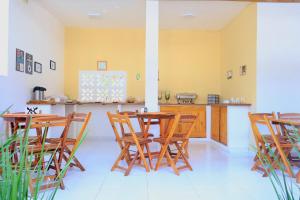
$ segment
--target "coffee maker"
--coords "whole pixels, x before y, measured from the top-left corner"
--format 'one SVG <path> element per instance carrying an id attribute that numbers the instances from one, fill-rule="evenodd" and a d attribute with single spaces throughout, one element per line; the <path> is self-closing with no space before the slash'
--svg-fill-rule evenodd
<path id="1" fill-rule="evenodd" d="M 40 101 L 45 100 L 45 94 L 46 88 L 39 86 L 35 86 L 33 89 L 33 100 L 35 100 Z"/>

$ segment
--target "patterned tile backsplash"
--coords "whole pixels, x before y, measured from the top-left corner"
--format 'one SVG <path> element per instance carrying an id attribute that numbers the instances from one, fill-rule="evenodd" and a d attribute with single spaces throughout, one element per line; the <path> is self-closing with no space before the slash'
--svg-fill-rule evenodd
<path id="1" fill-rule="evenodd" d="M 80 71 L 79 84 L 79 93 L 80 101 L 85 102 L 103 102 L 107 103 L 116 102 L 125 102 L 126 100 L 127 73 L 123 71 Z"/>

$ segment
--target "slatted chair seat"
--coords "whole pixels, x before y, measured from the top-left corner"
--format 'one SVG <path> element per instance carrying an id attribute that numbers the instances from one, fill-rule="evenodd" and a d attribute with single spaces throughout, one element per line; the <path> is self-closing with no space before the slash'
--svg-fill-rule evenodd
<path id="1" fill-rule="evenodd" d="M 266 144 L 275 145 L 274 139 L 273 139 L 272 135 L 262 135 L 262 137 L 263 137 Z M 277 137 L 280 142 L 280 143 L 285 144 L 286 142 L 286 144 L 290 143 L 289 140 L 290 138 L 287 136 L 279 136 L 281 137 Z"/>
<path id="2" fill-rule="evenodd" d="M 185 142 L 189 140 L 187 138 L 179 137 L 174 136 L 174 137 L 171 138 L 169 142 L 171 144 L 178 142 Z M 156 142 L 160 143 L 161 144 L 165 144 L 167 140 L 167 138 L 162 138 L 163 137 L 159 138 L 154 138 L 153 141 Z"/>
<path id="3" fill-rule="evenodd" d="M 38 145 L 28 146 L 28 152 L 31 153 L 35 153 L 33 154 L 39 153 L 43 151 L 46 153 L 49 152 L 56 151 L 60 149 L 60 146 L 56 144 L 44 144 L 44 146 L 40 145 Z"/>
<path id="4" fill-rule="evenodd" d="M 136 136 L 140 138 L 141 137 L 145 137 L 144 133 L 142 132 L 136 132 Z M 154 134 L 150 133 L 148 133 L 146 137 L 154 137 Z M 124 136 L 129 136 L 132 134 L 130 133 L 124 133 Z"/>
<path id="5" fill-rule="evenodd" d="M 45 140 L 47 141 L 45 142 L 50 143 L 59 143 L 61 140 L 61 138 L 50 138 Z M 66 145 L 74 145 L 76 143 L 76 139 L 72 138 L 67 138 L 65 142 Z"/>
<path id="6" fill-rule="evenodd" d="M 126 136 L 122 138 L 121 137 L 121 141 L 125 142 L 126 143 L 131 143 L 129 144 L 134 145 L 135 143 L 134 139 L 133 137 L 128 135 L 129 136 Z M 147 138 L 137 137 L 137 139 L 140 144 L 144 144 L 151 143 L 152 141 L 151 139 Z"/>

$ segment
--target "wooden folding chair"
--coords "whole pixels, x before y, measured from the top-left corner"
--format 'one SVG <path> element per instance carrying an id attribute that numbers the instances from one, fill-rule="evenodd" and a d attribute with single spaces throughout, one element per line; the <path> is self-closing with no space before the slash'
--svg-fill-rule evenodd
<path id="1" fill-rule="evenodd" d="M 176 175 L 179 175 L 179 170 L 185 168 L 192 170 L 192 168 L 187 159 L 185 154 L 183 150 L 188 143 L 188 138 L 190 135 L 196 123 L 192 122 L 191 125 L 190 130 L 188 131 L 186 135 L 178 136 L 179 135 L 174 136 L 175 131 L 178 126 L 179 122 L 184 119 L 184 116 L 181 118 L 180 114 L 176 114 L 174 118 L 169 120 L 169 124 L 167 130 L 167 137 L 154 138 L 156 139 L 152 140 L 161 144 L 161 148 L 158 159 L 156 165 L 155 170 L 156 172 L 159 168 L 161 164 L 163 158 L 166 157 L 168 165 L 171 166 Z M 171 144 L 174 144 L 178 151 L 175 157 L 173 159 L 169 150 Z M 182 159 L 185 164 L 184 166 L 176 168 L 176 164 L 179 158 L 183 158 Z M 197 120 L 195 116 L 194 121 Z"/>
<path id="2" fill-rule="evenodd" d="M 76 158 L 74 154 L 77 149 L 79 144 L 82 140 L 82 138 L 86 129 L 91 117 L 91 112 L 87 113 L 74 113 L 76 112 L 69 114 L 71 124 L 76 123 L 81 123 L 81 127 L 79 132 L 75 138 L 70 137 L 69 133 L 68 136 L 65 142 L 64 151 L 60 153 L 59 162 L 62 162 L 62 158 L 66 162 L 67 162 L 72 158 L 69 156 L 73 155 L 72 161 L 75 163 L 70 163 L 70 167 L 74 166 L 78 168 L 82 171 L 85 171 L 85 169 L 78 159 Z M 46 142 L 54 144 L 58 144 L 63 137 L 63 135 L 62 134 L 60 138 L 50 138 L 46 139 Z"/>
<path id="3" fill-rule="evenodd" d="M 44 184 L 40 187 L 40 190 L 48 189 L 49 188 L 56 187 L 59 180 L 60 184 L 60 188 L 64 190 L 64 185 L 61 172 L 59 159 L 58 158 L 57 152 L 61 151 L 64 147 L 70 124 L 70 117 L 40 117 L 38 118 L 34 118 L 28 121 L 27 119 L 26 128 L 30 126 L 30 129 L 36 129 L 38 133 L 39 142 L 32 144 L 28 144 L 28 148 L 29 156 L 33 155 L 37 158 L 42 160 L 42 169 L 44 174 L 46 170 L 52 169 L 56 170 L 54 175 L 44 175 L 43 180 L 51 181 L 50 183 Z M 55 144 L 50 144 L 45 142 L 47 136 L 48 130 L 55 127 L 62 127 L 63 129 L 62 137 L 59 143 Z M 32 177 L 29 184 L 31 193 L 35 192 L 35 186 L 37 179 Z M 37 165 L 40 160 L 35 160 L 32 164 L 33 170 L 36 170 Z M 45 157 L 49 155 L 48 165 L 49 168 L 45 167 Z"/>
<path id="4" fill-rule="evenodd" d="M 154 135 L 150 133 L 145 134 L 144 130 L 143 132 L 144 126 L 144 125 L 142 121 L 141 121 L 142 119 L 137 117 L 138 111 L 117 111 L 118 114 L 122 115 L 126 115 L 130 118 L 135 118 L 137 119 L 140 126 L 141 131 L 139 132 L 135 132 L 138 138 L 139 137 L 153 137 Z M 126 133 L 126 132 L 123 126 L 122 125 L 121 123 L 120 125 L 122 136 L 126 136 L 130 135 L 130 133 Z"/>
<path id="5" fill-rule="evenodd" d="M 274 156 L 279 156 L 276 158 L 276 162 L 280 164 L 281 164 L 282 161 L 283 166 L 282 166 L 284 171 L 291 177 L 295 177 L 294 173 L 288 160 L 288 157 L 292 149 L 296 144 L 292 144 L 287 138 L 284 140 L 280 139 L 282 138 L 282 134 L 274 131 L 274 125 L 272 124 L 274 120 L 274 119 L 267 118 L 265 115 L 265 120 L 270 132 L 274 142 L 276 146 L 276 149 L 278 153 L 278 154 Z"/>
<path id="6" fill-rule="evenodd" d="M 118 157 L 114 163 L 111 169 L 112 172 L 116 169 L 120 169 L 125 171 L 125 176 L 129 175 L 131 171 L 133 166 L 136 162 L 137 161 L 142 160 L 140 161 L 144 164 L 142 165 L 146 170 L 148 173 L 149 171 L 149 167 L 146 161 L 145 155 L 143 150 L 146 145 L 152 142 L 152 140 L 148 138 L 138 137 L 137 136 L 133 128 L 129 118 L 127 115 L 113 114 L 109 112 L 107 114 L 115 135 L 117 143 L 118 143 L 121 150 L 121 151 Z M 130 135 L 124 136 L 120 134 L 118 129 L 117 128 L 118 124 L 120 128 L 120 125 L 122 125 L 124 129 L 125 127 L 129 129 Z M 129 152 L 129 148 L 133 146 L 137 148 L 136 152 L 132 159 Z M 123 167 L 119 165 L 120 162 L 125 159 L 126 160 L 128 167 Z M 146 147 L 146 149 L 147 154 L 149 160 L 150 166 L 152 165 L 151 161 L 151 157 L 150 150 L 149 152 Z"/>
<path id="7" fill-rule="evenodd" d="M 174 136 L 171 141 L 174 141 L 174 143 L 178 151 L 176 156 L 175 157 L 175 164 L 178 160 L 178 159 L 182 157 L 182 154 L 185 154 L 184 155 L 183 159 L 187 159 L 189 158 L 188 147 L 190 135 L 192 134 L 194 128 L 195 128 L 197 121 L 201 120 L 199 115 L 187 114 L 181 114 L 179 123 L 181 126 L 185 126 L 185 132 L 175 133 Z M 179 150 L 180 148 L 180 152 Z"/>
<path id="8" fill-rule="evenodd" d="M 275 120 L 276 118 L 275 114 L 273 113 L 250 113 L 248 114 L 251 124 L 252 130 L 255 140 L 257 153 L 254 159 L 255 162 L 251 169 L 252 170 L 258 170 L 263 172 L 264 177 L 268 175 L 268 171 L 265 170 L 265 166 L 261 159 L 264 158 L 267 162 L 271 164 L 273 168 L 278 168 L 275 161 L 272 156 L 274 156 L 278 154 L 275 143 L 268 127 L 266 119 Z M 283 142 L 285 138 L 280 137 L 282 142 Z M 271 150 L 274 150 L 273 155 L 271 155 Z M 278 132 L 279 131 L 276 126 L 276 131 Z"/>

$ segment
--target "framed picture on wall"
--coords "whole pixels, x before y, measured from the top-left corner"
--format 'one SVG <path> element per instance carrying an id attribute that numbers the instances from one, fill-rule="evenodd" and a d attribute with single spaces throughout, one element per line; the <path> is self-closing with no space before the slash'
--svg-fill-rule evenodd
<path id="1" fill-rule="evenodd" d="M 106 71 L 107 69 L 107 61 L 97 61 L 97 69 L 100 71 Z"/>
<path id="2" fill-rule="evenodd" d="M 33 74 L 33 56 L 31 54 L 27 53 L 26 52 L 25 61 L 26 61 L 25 64 L 25 73 L 29 74 Z"/>
<path id="3" fill-rule="evenodd" d="M 247 66 L 246 65 L 242 65 L 241 67 L 240 65 L 240 76 L 245 76 L 247 73 Z"/>
<path id="4" fill-rule="evenodd" d="M 42 73 L 42 64 L 38 62 L 35 62 L 34 65 L 34 71 L 38 73 Z"/>
<path id="5" fill-rule="evenodd" d="M 24 59 L 25 61 L 24 56 L 24 51 L 19 49 L 16 49 L 16 71 L 24 72 Z"/>
<path id="6" fill-rule="evenodd" d="M 227 80 L 229 80 L 233 78 L 233 72 L 234 71 L 230 70 L 226 72 L 226 76 Z"/>
<path id="7" fill-rule="evenodd" d="M 56 70 L 56 62 L 55 62 L 52 60 L 50 60 L 50 69 L 52 70 Z"/>

